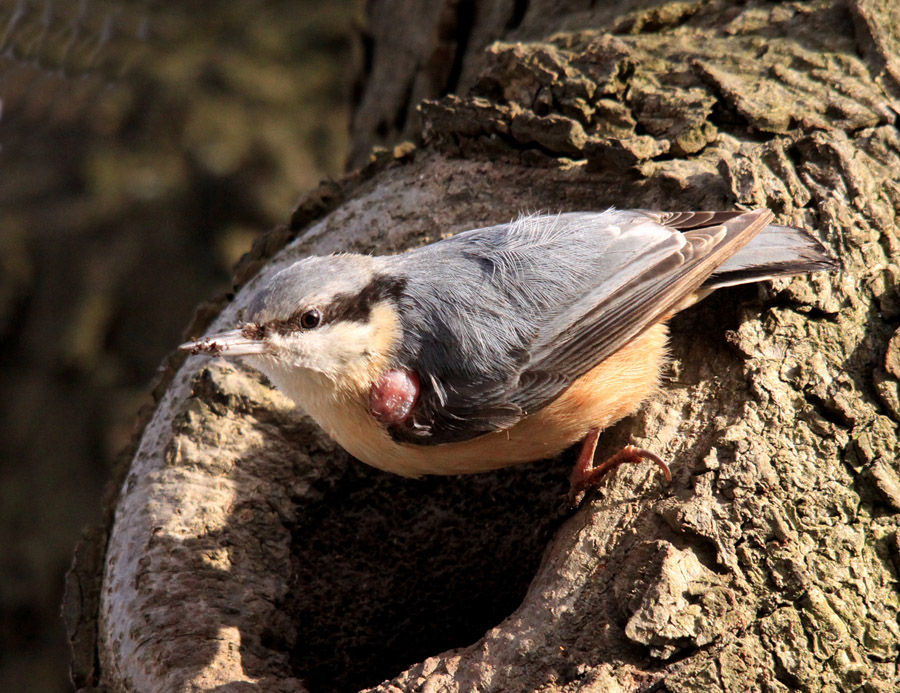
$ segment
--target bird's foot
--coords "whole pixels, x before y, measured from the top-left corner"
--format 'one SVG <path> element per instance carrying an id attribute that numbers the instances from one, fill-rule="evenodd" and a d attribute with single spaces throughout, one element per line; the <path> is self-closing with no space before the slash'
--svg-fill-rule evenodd
<path id="1" fill-rule="evenodd" d="M 652 461 L 658 465 L 665 475 L 667 482 L 671 482 L 671 473 L 667 463 L 653 452 L 629 445 L 597 466 L 594 466 L 593 461 L 600 430 L 594 427 L 587 435 L 577 462 L 572 472 L 570 479 L 569 504 L 571 508 L 577 508 L 583 500 L 586 490 L 600 482 L 601 478 L 619 466 L 626 463 L 639 463 L 646 459 Z"/>

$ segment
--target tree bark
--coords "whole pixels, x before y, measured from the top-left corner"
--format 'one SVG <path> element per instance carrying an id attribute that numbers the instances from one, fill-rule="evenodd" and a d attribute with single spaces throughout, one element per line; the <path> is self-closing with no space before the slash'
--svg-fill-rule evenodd
<path id="1" fill-rule="evenodd" d="M 679 2 L 503 2 L 375 0 L 354 136 L 357 162 L 371 145 L 409 135 L 417 143 L 378 154 L 364 169 L 319 189 L 237 269 L 239 289 L 210 327 L 233 326 L 252 292 L 281 268 L 305 254 L 344 251 L 389 253 L 532 210 L 560 211 L 607 208 L 716 209 L 769 206 L 783 222 L 812 228 L 842 261 L 843 271 L 722 291 L 672 321 L 672 363 L 661 392 L 636 416 L 603 434 L 598 457 L 632 442 L 670 460 L 675 479 L 667 486 L 650 465 L 621 468 L 571 517 L 555 514 L 571 457 L 473 477 L 411 481 L 386 475 L 354 462 L 254 371 L 220 360 L 176 357 L 120 488 L 106 552 L 82 550 L 73 572 L 67 610 L 73 642 L 81 644 L 73 667 L 80 686 L 139 691 L 226 690 L 532 691 L 765 691 L 896 690 L 900 615 L 900 473 L 896 455 L 900 400 L 899 184 L 900 12 L 887 0 L 773 3 Z M 91 554 L 102 564 L 102 588 L 92 579 Z"/>

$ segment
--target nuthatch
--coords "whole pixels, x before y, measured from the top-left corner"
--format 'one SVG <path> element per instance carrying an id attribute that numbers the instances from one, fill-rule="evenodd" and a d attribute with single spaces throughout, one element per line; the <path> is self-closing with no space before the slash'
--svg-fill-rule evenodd
<path id="1" fill-rule="evenodd" d="M 278 273 L 251 301 L 244 324 L 181 346 L 190 352 L 245 357 L 319 423 L 346 450 L 365 463 L 405 476 L 479 472 L 553 456 L 580 440 L 585 441 L 571 481 L 573 499 L 611 467 L 645 458 L 655 460 L 669 478 L 668 467 L 655 454 L 629 446 L 599 467 L 592 467 L 598 432 L 635 411 L 657 388 L 667 356 L 665 320 L 718 288 L 837 267 L 822 245 L 803 230 L 771 224 L 771 211 L 671 213 L 613 210 L 523 217 L 514 222 L 471 231 L 395 256 L 338 255 L 305 258 Z"/>

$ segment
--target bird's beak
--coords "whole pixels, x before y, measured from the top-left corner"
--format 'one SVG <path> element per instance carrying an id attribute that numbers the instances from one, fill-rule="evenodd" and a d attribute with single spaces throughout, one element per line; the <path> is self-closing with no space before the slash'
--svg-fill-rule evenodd
<path id="1" fill-rule="evenodd" d="M 179 349 L 185 350 L 193 354 L 206 354 L 212 356 L 226 355 L 230 357 L 265 353 L 267 349 L 266 341 L 248 336 L 246 328 L 241 328 L 207 336 L 195 341 L 187 342 L 180 345 Z"/>

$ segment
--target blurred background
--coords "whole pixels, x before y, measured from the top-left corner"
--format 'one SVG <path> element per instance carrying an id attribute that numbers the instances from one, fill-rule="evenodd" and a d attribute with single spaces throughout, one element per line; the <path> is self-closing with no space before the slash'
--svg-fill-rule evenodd
<path id="1" fill-rule="evenodd" d="M 297 199 L 324 177 L 341 173 L 347 150 L 348 117 L 363 13 L 362 0 L 252 0 L 187 3 L 129 0 L 0 0 L 0 511 L 0 691 L 69 691 L 69 652 L 59 614 L 64 575 L 83 527 L 100 520 L 101 494 L 112 460 L 128 441 L 138 408 L 149 402 L 148 385 L 165 355 L 177 345 L 197 303 L 230 289 L 230 268 L 258 234 L 287 221 Z"/>

